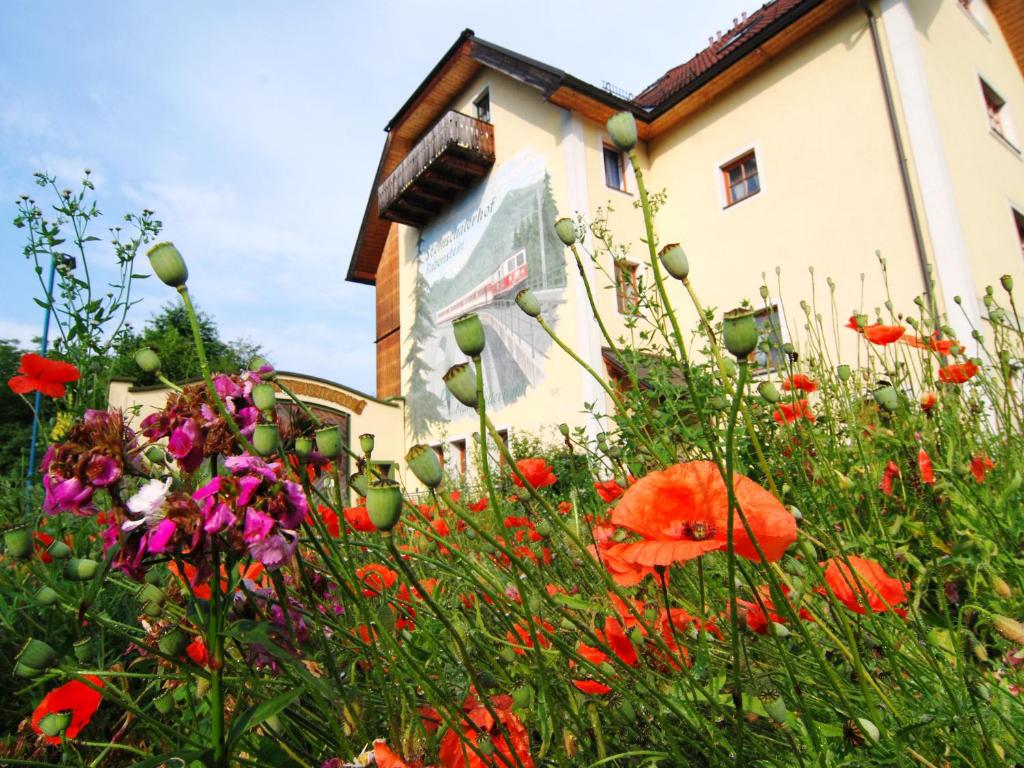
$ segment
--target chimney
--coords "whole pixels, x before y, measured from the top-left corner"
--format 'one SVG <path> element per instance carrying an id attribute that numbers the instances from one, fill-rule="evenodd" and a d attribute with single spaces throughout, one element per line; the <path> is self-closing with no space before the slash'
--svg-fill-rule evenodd
<path id="1" fill-rule="evenodd" d="M 738 19 L 734 17 L 732 21 L 733 21 L 733 27 L 735 27 L 738 25 L 739 21 Z"/>
<path id="2" fill-rule="evenodd" d="M 741 20 L 745 22 L 747 18 L 747 12 L 745 11 L 743 11 L 741 15 Z"/>
<path id="3" fill-rule="evenodd" d="M 720 41 L 721 40 L 723 35 L 722 30 L 721 32 L 720 30 L 716 32 L 716 39 Z"/>

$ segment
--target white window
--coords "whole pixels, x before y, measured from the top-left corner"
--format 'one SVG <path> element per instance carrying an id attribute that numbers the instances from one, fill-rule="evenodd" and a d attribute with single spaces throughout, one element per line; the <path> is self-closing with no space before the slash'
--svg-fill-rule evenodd
<path id="1" fill-rule="evenodd" d="M 626 159 L 624 153 L 614 146 L 603 144 L 603 153 L 604 173 L 607 187 L 624 192 L 627 192 L 626 181 Z"/>
<path id="2" fill-rule="evenodd" d="M 755 310 L 755 319 L 759 332 L 759 345 L 751 354 L 749 360 L 753 373 L 758 374 L 780 369 L 784 366 L 782 347 L 785 341 L 782 318 L 778 304 Z"/>
<path id="3" fill-rule="evenodd" d="M 981 78 L 980 83 L 986 111 L 989 128 L 996 136 L 1018 151 L 1016 137 L 1011 116 L 1005 101 L 992 86 Z"/>
<path id="4" fill-rule="evenodd" d="M 752 150 L 721 167 L 725 189 L 725 197 L 726 207 L 733 205 L 761 191 L 761 185 L 755 152 Z"/>
<path id="5" fill-rule="evenodd" d="M 485 89 L 474 101 L 475 114 L 477 119 L 486 122 L 491 122 L 491 115 L 489 93 L 489 89 Z"/>

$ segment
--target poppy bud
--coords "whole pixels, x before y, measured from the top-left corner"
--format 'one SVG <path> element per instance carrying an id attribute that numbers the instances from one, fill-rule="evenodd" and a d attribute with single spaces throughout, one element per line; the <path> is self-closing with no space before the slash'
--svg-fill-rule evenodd
<path id="1" fill-rule="evenodd" d="M 59 599 L 57 592 L 50 587 L 45 585 L 36 592 L 34 599 L 40 604 L 46 606 L 53 606 Z"/>
<path id="2" fill-rule="evenodd" d="M 771 621 L 769 624 L 771 635 L 782 638 L 789 637 L 791 634 L 790 630 L 784 625 L 778 622 Z"/>
<path id="3" fill-rule="evenodd" d="M 44 671 L 55 665 L 57 661 L 57 655 L 54 649 L 43 641 L 30 637 L 21 648 L 15 659 L 16 663 L 33 670 Z"/>
<path id="4" fill-rule="evenodd" d="M 541 307 L 539 302 L 531 290 L 527 288 L 522 290 L 516 295 L 515 300 L 520 309 L 529 316 L 535 318 L 541 314 Z"/>
<path id="5" fill-rule="evenodd" d="M 147 254 L 154 272 L 160 280 L 168 286 L 177 288 L 185 285 L 188 278 L 188 269 L 180 253 L 171 242 L 161 242 L 150 248 Z"/>
<path id="6" fill-rule="evenodd" d="M 993 628 L 998 632 L 1009 640 L 1015 643 L 1024 645 L 1024 624 L 1006 616 L 998 615 L 993 615 Z"/>
<path id="7" fill-rule="evenodd" d="M 294 444 L 294 449 L 296 454 L 299 458 L 304 460 L 309 458 L 313 451 L 313 440 L 308 437 L 296 437 Z"/>
<path id="8" fill-rule="evenodd" d="M 266 457 L 272 454 L 276 451 L 280 438 L 279 427 L 275 424 L 257 424 L 254 430 L 252 438 L 253 445 L 258 453 L 262 456 Z"/>
<path id="9" fill-rule="evenodd" d="M 188 635 L 179 627 L 173 627 L 160 637 L 157 644 L 160 651 L 167 656 L 172 657 L 178 657 L 185 649 L 188 642 Z"/>
<path id="10" fill-rule="evenodd" d="M 357 473 L 350 476 L 348 484 L 351 489 L 355 491 L 360 497 L 366 497 L 368 489 L 368 479 L 365 473 Z"/>
<path id="11" fill-rule="evenodd" d="M 266 369 L 261 374 L 261 378 L 272 381 L 276 376 L 276 372 L 267 359 L 261 356 L 254 356 L 249 362 L 247 366 L 248 370 L 253 371 L 261 371 L 261 369 Z"/>
<path id="12" fill-rule="evenodd" d="M 995 574 L 992 578 L 992 589 L 1000 598 L 1009 599 L 1012 595 L 1012 589 L 1008 583 L 1000 577 Z"/>
<path id="13" fill-rule="evenodd" d="M 173 693 L 170 691 L 166 691 L 154 700 L 154 707 L 158 713 L 165 715 L 170 713 L 173 709 L 174 703 Z"/>
<path id="14" fill-rule="evenodd" d="M 570 429 L 567 423 L 560 423 L 558 426 L 558 430 L 563 437 L 569 437 L 570 433 Z"/>
<path id="15" fill-rule="evenodd" d="M 775 385 L 772 382 L 764 381 L 758 385 L 758 391 L 762 398 L 769 403 L 773 404 L 779 402 L 781 398 L 781 394 Z"/>
<path id="16" fill-rule="evenodd" d="M 635 119 L 631 113 L 624 111 L 616 114 L 607 120 L 606 129 L 613 143 L 622 151 L 629 152 L 633 150 L 637 143 L 637 131 Z"/>
<path id="17" fill-rule="evenodd" d="M 896 410 L 899 404 L 899 393 L 890 385 L 885 385 L 874 390 L 872 394 L 874 399 L 878 405 L 887 411 L 892 412 Z"/>
<path id="18" fill-rule="evenodd" d="M 322 428 L 316 431 L 315 436 L 316 447 L 318 452 L 327 459 L 335 459 L 341 452 L 341 434 L 339 426 L 332 426 Z"/>
<path id="19" fill-rule="evenodd" d="M 767 300 L 769 296 L 769 288 L 765 285 L 761 285 L 759 289 L 759 294 L 763 300 Z"/>
<path id="20" fill-rule="evenodd" d="M 449 392 L 462 404 L 475 409 L 477 404 L 476 379 L 468 364 L 463 363 L 453 366 L 445 373 L 443 380 Z"/>
<path id="21" fill-rule="evenodd" d="M 1007 293 L 1011 293 L 1013 290 L 1013 280 L 1012 276 L 1008 274 L 1005 274 L 1000 277 L 1000 281 L 1003 288 Z"/>
<path id="22" fill-rule="evenodd" d="M 485 335 L 483 326 L 477 314 L 471 313 L 456 318 L 453 322 L 453 329 L 457 345 L 464 354 L 472 358 L 478 357 L 485 348 Z"/>
<path id="23" fill-rule="evenodd" d="M 849 380 L 851 375 L 851 370 L 850 366 L 846 364 L 842 364 L 837 367 L 837 375 L 841 382 L 845 382 Z"/>
<path id="24" fill-rule="evenodd" d="M 72 712 L 69 710 L 54 712 L 50 712 L 43 716 L 39 721 L 39 730 L 47 737 L 56 737 L 63 733 L 71 723 L 72 719 Z"/>
<path id="25" fill-rule="evenodd" d="M 730 378 L 735 378 L 737 373 L 737 367 L 735 362 L 730 358 L 724 356 L 721 360 L 721 366 L 726 376 Z"/>
<path id="26" fill-rule="evenodd" d="M 161 361 L 159 356 L 156 351 L 148 347 L 143 347 L 135 352 L 134 359 L 138 367 L 145 373 L 156 373 L 160 371 L 161 367 Z"/>
<path id="27" fill-rule="evenodd" d="M 28 559 L 32 554 L 34 547 L 33 533 L 31 528 L 27 525 L 22 525 L 8 529 L 4 534 L 5 549 L 10 556 L 15 559 L 22 560 Z"/>
<path id="28" fill-rule="evenodd" d="M 662 248 L 658 255 L 661 262 L 667 272 L 673 277 L 679 280 L 685 280 L 688 276 L 689 269 L 688 260 L 683 250 L 679 244 L 670 244 Z"/>
<path id="29" fill-rule="evenodd" d="M 538 534 L 544 537 L 549 537 L 552 530 L 550 522 L 546 520 L 541 520 L 535 525 L 535 529 Z"/>
<path id="30" fill-rule="evenodd" d="M 534 696 L 533 688 L 528 683 L 512 691 L 512 696 L 515 706 L 521 709 L 528 709 L 532 704 Z"/>
<path id="31" fill-rule="evenodd" d="M 99 567 L 99 563 L 94 560 L 86 558 L 71 558 L 66 561 L 64 568 L 64 575 L 66 579 L 74 581 L 87 581 L 92 579 L 95 575 Z"/>
<path id="32" fill-rule="evenodd" d="M 155 446 L 155 445 L 148 448 L 145 453 L 147 460 L 154 464 L 163 464 L 166 459 L 166 452 L 159 446 Z"/>
<path id="33" fill-rule="evenodd" d="M 739 359 L 746 359 L 755 349 L 758 342 L 758 330 L 753 311 L 745 308 L 738 308 L 725 313 L 723 323 L 723 335 L 726 348 L 729 352 Z"/>
<path id="34" fill-rule="evenodd" d="M 401 514 L 403 501 L 400 486 L 392 481 L 385 480 L 372 483 L 368 489 L 366 507 L 368 516 L 376 528 L 381 531 L 390 531 L 399 521 Z"/>
<path id="35" fill-rule="evenodd" d="M 563 217 L 555 221 L 554 228 L 557 235 L 565 246 L 571 246 L 577 241 L 578 237 L 575 224 L 572 219 Z"/>
<path id="36" fill-rule="evenodd" d="M 47 549 L 47 553 L 55 560 L 62 560 L 68 558 L 72 553 L 70 547 L 64 542 L 60 540 L 54 540 Z"/>
<path id="37" fill-rule="evenodd" d="M 717 411 L 724 411 L 728 406 L 726 399 L 721 395 L 716 394 L 710 397 L 707 402 L 708 402 L 709 407 Z"/>
<path id="38" fill-rule="evenodd" d="M 878 728 L 872 721 L 865 718 L 856 718 L 856 723 L 864 737 L 870 744 L 877 744 L 880 738 L 880 733 Z"/>
<path id="39" fill-rule="evenodd" d="M 419 444 L 411 447 L 406 455 L 406 461 L 414 476 L 428 488 L 436 488 L 441 484 L 443 477 L 443 469 L 437 453 L 431 448 L 425 445 Z"/>
<path id="40" fill-rule="evenodd" d="M 74 655 L 77 661 L 83 664 L 89 662 L 94 658 L 95 652 L 95 642 L 93 637 L 90 636 L 79 640 L 74 643 L 73 648 Z"/>
<path id="41" fill-rule="evenodd" d="M 272 384 L 264 383 L 255 384 L 252 389 L 252 399 L 255 406 L 261 411 L 265 412 L 273 410 L 276 404 L 276 395 Z"/>

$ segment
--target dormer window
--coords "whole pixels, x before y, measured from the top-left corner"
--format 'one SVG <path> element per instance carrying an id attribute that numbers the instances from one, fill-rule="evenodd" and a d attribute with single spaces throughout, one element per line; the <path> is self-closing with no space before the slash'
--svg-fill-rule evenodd
<path id="1" fill-rule="evenodd" d="M 489 89 L 485 89 L 474 101 L 475 115 L 477 119 L 486 122 L 491 122 L 491 115 L 489 93 Z"/>

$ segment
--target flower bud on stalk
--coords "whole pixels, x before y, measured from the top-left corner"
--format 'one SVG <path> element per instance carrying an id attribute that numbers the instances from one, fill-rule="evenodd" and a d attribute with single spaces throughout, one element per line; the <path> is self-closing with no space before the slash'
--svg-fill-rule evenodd
<path id="1" fill-rule="evenodd" d="M 1000 277 L 1000 281 L 1003 288 L 1007 293 L 1011 293 L 1013 290 L 1013 280 L 1012 276 L 1008 274 L 1005 274 Z"/>
<path id="2" fill-rule="evenodd" d="M 670 244 L 662 248 L 658 255 L 660 260 L 666 271 L 673 277 L 679 280 L 684 280 L 688 277 L 689 267 L 688 260 L 683 250 L 679 244 Z"/>
<path id="3" fill-rule="evenodd" d="M 1001 599 L 1008 599 L 1012 596 L 1013 592 L 1011 587 L 1005 580 L 995 574 L 992 578 L 992 589 Z"/>
<path id="4" fill-rule="evenodd" d="M 472 358 L 478 357 L 485 348 L 485 336 L 483 326 L 477 314 L 471 313 L 456 318 L 453 322 L 453 329 L 457 345 L 464 354 Z"/>
<path id="5" fill-rule="evenodd" d="M 725 313 L 723 321 L 723 335 L 726 349 L 738 359 L 745 359 L 755 350 L 759 337 L 756 321 L 752 310 L 744 308 L 738 308 Z"/>
<path id="6" fill-rule="evenodd" d="M 771 382 L 763 381 L 758 386 L 758 391 L 762 398 L 769 403 L 773 404 L 778 403 L 781 399 L 781 394 L 774 384 Z"/>
<path id="7" fill-rule="evenodd" d="M 554 224 L 554 228 L 557 235 L 561 241 L 566 246 L 570 246 L 574 244 L 578 238 L 575 224 L 572 219 L 563 217 L 558 219 Z"/>
<path id="8" fill-rule="evenodd" d="M 188 635 L 179 627 L 173 627 L 160 637 L 157 644 L 160 651 L 170 657 L 177 657 L 184 651 L 188 642 Z"/>
<path id="9" fill-rule="evenodd" d="M 520 309 L 529 316 L 535 318 L 541 314 L 541 307 L 539 302 L 531 290 L 527 288 L 520 291 L 516 296 L 515 300 Z"/>
<path id="10" fill-rule="evenodd" d="M 147 254 L 154 272 L 161 281 L 171 287 L 178 288 L 186 284 L 188 277 L 188 270 L 183 258 L 180 253 L 171 242 L 161 242 L 150 248 Z"/>
<path id="11" fill-rule="evenodd" d="M 60 540 L 54 540 L 47 549 L 47 553 L 56 560 L 61 560 L 66 559 L 72 555 L 71 548 L 64 542 Z"/>
<path id="12" fill-rule="evenodd" d="M 371 455 L 375 446 L 375 435 L 370 433 L 365 433 L 359 436 L 360 448 L 365 455 Z"/>
<path id="13" fill-rule="evenodd" d="M 312 438 L 307 437 L 296 437 L 294 444 L 294 449 L 295 453 L 301 460 L 305 460 L 309 458 L 313 451 L 314 446 Z"/>
<path id="14" fill-rule="evenodd" d="M 443 468 L 436 452 L 428 446 L 418 444 L 411 447 L 406 455 L 406 461 L 414 476 L 427 487 L 433 489 L 439 486 L 443 478 Z"/>
<path id="15" fill-rule="evenodd" d="M 173 710 L 174 704 L 174 699 L 172 691 L 166 691 L 156 698 L 153 703 L 157 712 L 164 715 L 168 714 Z"/>
<path id="16" fill-rule="evenodd" d="M 1006 616 L 998 615 L 993 615 L 992 620 L 994 629 L 1010 641 L 1024 646 L 1024 624 Z"/>
<path id="17" fill-rule="evenodd" d="M 254 429 L 252 441 L 257 453 L 265 457 L 270 455 L 276 452 L 280 438 L 279 427 L 275 424 L 258 424 Z"/>
<path id="18" fill-rule="evenodd" d="M 55 590 L 48 586 L 43 585 L 35 594 L 35 600 L 40 604 L 46 606 L 52 606 L 58 601 L 59 597 Z"/>
<path id="19" fill-rule="evenodd" d="M 42 672 L 54 666 L 57 661 L 57 653 L 49 644 L 35 638 L 29 638 L 22 647 L 15 659 L 16 665 L 38 672 Z"/>
<path id="20" fill-rule="evenodd" d="M 849 380 L 851 375 L 851 369 L 849 365 L 845 364 L 842 364 L 837 367 L 837 375 L 841 382 L 845 382 Z"/>
<path id="21" fill-rule="evenodd" d="M 885 385 L 874 390 L 872 394 L 877 404 L 888 412 L 894 412 L 897 408 L 899 404 L 899 396 L 897 391 L 890 385 Z"/>
<path id="22" fill-rule="evenodd" d="M 264 382 L 264 383 L 255 384 L 252 389 L 252 399 L 255 406 L 261 411 L 265 412 L 273 410 L 276 404 L 276 394 L 272 385 Z"/>
<path id="23" fill-rule="evenodd" d="M 135 352 L 134 359 L 138 367 L 145 373 L 156 373 L 160 371 L 161 367 L 161 361 L 159 356 L 156 351 L 148 347 L 143 347 Z"/>
<path id="24" fill-rule="evenodd" d="M 468 364 L 463 363 L 451 367 L 444 376 L 443 380 L 449 392 L 460 402 L 468 407 L 475 409 L 477 404 L 476 379 L 473 372 Z"/>
<path id="25" fill-rule="evenodd" d="M 73 581 L 87 581 L 92 579 L 98 571 L 99 565 L 97 561 L 86 558 L 71 558 L 66 561 L 64 569 L 64 575 L 66 579 Z"/>
<path id="26" fill-rule="evenodd" d="M 385 480 L 372 483 L 368 489 L 366 507 L 368 516 L 376 528 L 381 531 L 390 531 L 399 521 L 401 514 L 403 501 L 400 487 L 397 483 Z"/>
<path id="27" fill-rule="evenodd" d="M 558 426 L 558 430 L 563 437 L 569 437 L 570 433 L 570 429 L 567 423 L 560 423 Z"/>
<path id="28" fill-rule="evenodd" d="M 163 464 L 166 459 L 166 452 L 159 446 L 154 445 L 146 449 L 145 456 L 148 461 L 154 464 Z"/>
<path id="29" fill-rule="evenodd" d="M 323 427 L 315 432 L 315 437 L 316 447 L 318 452 L 327 459 L 334 459 L 341 453 L 341 434 L 339 426 Z"/>
<path id="30" fill-rule="evenodd" d="M 268 369 L 261 374 L 262 378 L 272 381 L 276 378 L 276 372 L 267 359 L 261 356 L 254 356 L 249 362 L 247 368 L 251 371 L 259 371 L 264 368 Z"/>
<path id="31" fill-rule="evenodd" d="M 365 498 L 367 495 L 369 482 L 366 473 L 357 473 L 350 476 L 348 486 L 360 496 Z"/>
<path id="32" fill-rule="evenodd" d="M 34 549 L 34 542 L 31 528 L 27 525 L 21 525 L 8 529 L 4 534 L 4 542 L 7 553 L 14 559 L 23 560 L 27 559 L 31 556 Z"/>
<path id="33" fill-rule="evenodd" d="M 95 656 L 95 642 L 94 637 L 90 636 L 79 640 L 73 644 L 73 649 L 74 655 L 77 661 L 84 664 L 93 660 Z"/>
<path id="34" fill-rule="evenodd" d="M 631 113 L 624 111 L 616 114 L 607 120 L 606 128 L 613 143 L 622 151 L 629 152 L 633 150 L 637 143 L 637 131 L 635 119 Z"/>

